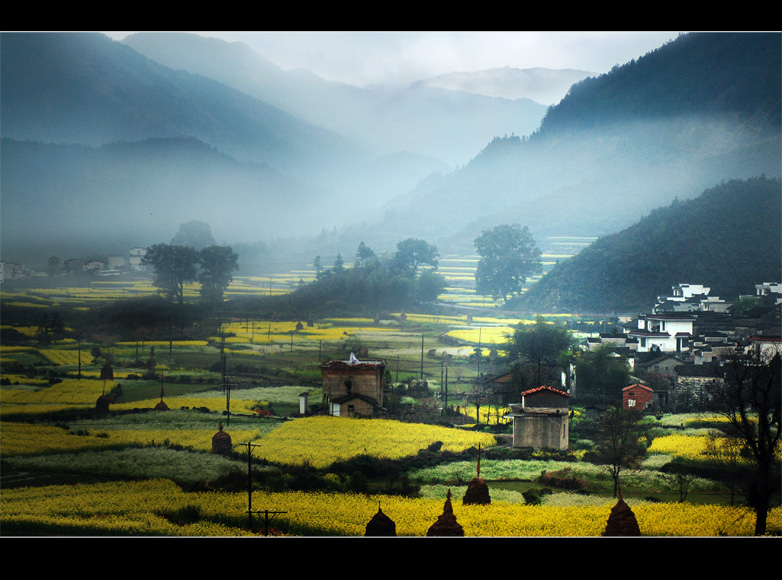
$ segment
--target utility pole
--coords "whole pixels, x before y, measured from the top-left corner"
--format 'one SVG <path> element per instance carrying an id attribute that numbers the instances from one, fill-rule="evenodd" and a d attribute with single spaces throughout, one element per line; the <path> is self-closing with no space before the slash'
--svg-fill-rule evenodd
<path id="1" fill-rule="evenodd" d="M 421 367 L 420 374 L 421 380 L 423 380 L 424 372 L 424 336 L 422 333 L 421 342 Z"/>
<path id="2" fill-rule="evenodd" d="M 251 463 L 251 459 L 252 447 L 256 447 L 260 445 L 254 445 L 248 442 L 243 444 L 248 446 L 248 511 L 248 526 L 251 534 L 253 530 L 253 522 L 252 517 L 253 513 L 265 513 L 264 526 L 264 536 L 268 536 L 268 532 L 269 516 L 283 513 L 287 513 L 287 511 L 276 511 L 264 510 L 252 511 L 252 486 Z"/>

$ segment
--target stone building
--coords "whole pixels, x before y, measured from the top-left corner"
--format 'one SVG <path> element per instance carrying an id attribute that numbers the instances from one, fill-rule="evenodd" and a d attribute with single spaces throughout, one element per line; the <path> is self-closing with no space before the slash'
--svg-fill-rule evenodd
<path id="1" fill-rule="evenodd" d="M 322 377 L 323 403 L 329 414 L 335 416 L 350 417 L 354 416 L 363 417 L 379 416 L 383 411 L 383 378 L 386 366 L 384 361 L 378 360 L 359 360 L 352 352 L 348 360 L 330 360 L 320 365 Z"/>
<path id="2" fill-rule="evenodd" d="M 522 400 L 521 404 L 510 404 L 511 412 L 504 416 L 513 420 L 513 447 L 530 447 L 534 449 L 549 449 L 566 450 L 569 446 L 569 394 L 546 386 L 536 388 L 521 393 Z"/>

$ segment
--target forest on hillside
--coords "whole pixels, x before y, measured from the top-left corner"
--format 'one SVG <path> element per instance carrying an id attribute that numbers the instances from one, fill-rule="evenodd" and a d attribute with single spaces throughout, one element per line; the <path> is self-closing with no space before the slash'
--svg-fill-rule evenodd
<path id="1" fill-rule="evenodd" d="M 711 294 L 728 299 L 736 299 L 741 294 L 754 293 L 754 284 L 782 279 L 782 260 L 779 255 L 782 244 L 782 181 L 759 176 L 753 179 L 728 181 L 706 191 L 696 199 L 682 201 L 676 200 L 668 206 L 655 210 L 634 225 L 618 233 L 600 238 L 576 256 L 555 266 L 547 276 L 529 290 L 514 306 L 539 311 L 616 312 L 636 312 L 651 308 L 659 295 L 666 294 L 674 284 L 697 283 L 711 287 Z"/>

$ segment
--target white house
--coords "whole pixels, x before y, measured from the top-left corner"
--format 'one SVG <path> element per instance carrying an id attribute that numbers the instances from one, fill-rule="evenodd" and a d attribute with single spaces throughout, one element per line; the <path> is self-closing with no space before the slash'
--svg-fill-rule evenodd
<path id="1" fill-rule="evenodd" d="M 654 313 L 656 314 L 641 315 L 638 319 L 638 328 L 627 333 L 629 337 L 638 339 L 637 352 L 647 352 L 657 348 L 663 352 L 680 352 L 689 350 L 689 343 L 693 335 L 696 316 L 679 313 Z"/>
<path id="2" fill-rule="evenodd" d="M 755 285 L 756 291 L 756 296 L 762 297 L 765 296 L 776 296 L 776 303 L 778 304 L 782 303 L 782 284 L 778 283 L 774 283 L 764 282 L 765 283 Z"/>
<path id="3" fill-rule="evenodd" d="M 724 300 L 716 296 L 709 296 L 711 288 L 698 284 L 679 284 L 672 287 L 672 294 L 669 296 L 658 296 L 658 301 L 652 311 L 656 313 L 663 312 L 682 312 L 705 311 L 726 312 L 730 305 Z"/>
<path id="4" fill-rule="evenodd" d="M 143 271 L 146 267 L 142 264 L 142 260 L 146 253 L 146 248 L 135 247 L 130 249 L 129 254 L 129 265 L 131 269 L 138 271 Z"/>

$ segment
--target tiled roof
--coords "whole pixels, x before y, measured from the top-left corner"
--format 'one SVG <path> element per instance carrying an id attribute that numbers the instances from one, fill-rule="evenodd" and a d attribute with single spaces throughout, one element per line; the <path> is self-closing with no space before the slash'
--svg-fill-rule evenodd
<path id="1" fill-rule="evenodd" d="M 561 395 L 567 397 L 571 396 L 570 395 L 562 391 L 544 385 L 539 387 L 522 392 L 521 395 L 523 396 L 543 391 L 549 391 L 555 394 Z"/>

